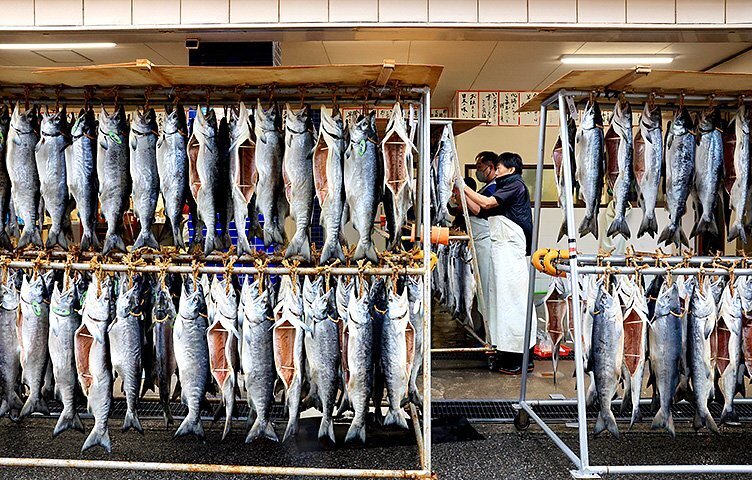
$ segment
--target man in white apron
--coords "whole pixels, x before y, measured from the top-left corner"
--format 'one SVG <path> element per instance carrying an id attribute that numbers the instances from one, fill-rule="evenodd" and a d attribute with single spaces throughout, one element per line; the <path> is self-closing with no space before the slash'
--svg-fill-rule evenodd
<path id="1" fill-rule="evenodd" d="M 490 247 L 490 266 L 488 274 L 488 298 L 486 307 L 491 340 L 498 350 L 496 365 L 500 372 L 510 374 L 520 374 L 522 370 L 522 354 L 525 348 L 530 349 L 535 345 L 536 335 L 532 334 L 528 345 L 523 345 L 527 311 L 529 260 L 532 231 L 532 216 L 528 189 L 521 177 L 522 159 L 517 153 L 503 152 L 496 160 L 496 190 L 492 197 L 486 197 L 465 187 L 465 194 L 473 210 L 480 209 L 488 216 Z M 524 368 L 532 369 L 532 362 Z M 533 334 L 535 324 L 532 317 Z"/>

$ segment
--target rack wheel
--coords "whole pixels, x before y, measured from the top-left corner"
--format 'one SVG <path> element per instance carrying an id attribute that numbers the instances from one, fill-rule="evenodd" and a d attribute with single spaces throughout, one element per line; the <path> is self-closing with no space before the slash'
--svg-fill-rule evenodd
<path id="1" fill-rule="evenodd" d="M 519 431 L 524 431 L 528 429 L 530 425 L 530 418 L 527 412 L 523 409 L 519 409 L 515 414 L 514 419 L 514 424 L 515 428 Z"/>

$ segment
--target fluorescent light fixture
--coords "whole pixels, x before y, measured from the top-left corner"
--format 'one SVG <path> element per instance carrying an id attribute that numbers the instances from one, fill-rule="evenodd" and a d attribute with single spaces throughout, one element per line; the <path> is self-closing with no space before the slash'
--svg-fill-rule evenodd
<path id="1" fill-rule="evenodd" d="M 619 54 L 612 55 L 606 54 L 600 55 L 564 55 L 559 58 L 562 64 L 585 65 L 643 65 L 666 64 L 672 63 L 675 57 L 671 55 L 662 55 L 640 54 L 639 55 Z"/>
<path id="2" fill-rule="evenodd" d="M 69 50 L 92 49 L 103 49 L 116 47 L 118 44 L 107 42 L 100 42 L 98 43 L 0 43 L 0 50 Z"/>

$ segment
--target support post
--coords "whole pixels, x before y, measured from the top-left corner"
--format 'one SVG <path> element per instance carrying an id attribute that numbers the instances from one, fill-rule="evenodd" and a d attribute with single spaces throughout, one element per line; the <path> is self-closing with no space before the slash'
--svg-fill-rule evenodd
<path id="1" fill-rule="evenodd" d="M 589 470 L 589 455 L 587 431 L 586 403 L 586 395 L 584 378 L 582 326 L 582 315 L 580 298 L 581 294 L 578 279 L 577 238 L 574 213 L 573 184 L 567 122 L 567 110 L 564 93 L 559 91 L 558 98 L 558 103 L 560 123 L 560 136 L 562 143 L 565 198 L 565 211 L 567 226 L 570 271 L 569 278 L 571 286 L 575 340 L 575 352 L 576 384 L 578 404 L 578 421 L 580 456 L 580 468 L 572 473 L 574 477 L 583 478 L 593 474 Z"/>
<path id="2" fill-rule="evenodd" d="M 541 106 L 539 117 L 539 141 L 534 198 L 534 207 L 533 228 L 531 246 L 532 253 L 536 251 L 538 247 L 540 224 L 541 196 L 543 167 L 545 152 L 545 145 L 547 114 L 547 106 Z M 521 385 L 520 396 L 520 402 L 526 401 L 526 391 L 528 375 L 527 369 L 527 365 L 529 361 L 529 344 L 533 326 L 538 324 L 532 321 L 535 310 L 534 303 L 535 283 L 536 271 L 532 264 L 528 265 L 529 271 L 528 293 L 527 297 L 526 324 L 525 329 Z"/>
<path id="3" fill-rule="evenodd" d="M 431 356 L 430 352 L 431 340 L 431 272 L 430 268 L 431 254 L 430 231 L 431 225 L 430 218 L 430 166 L 429 162 L 430 150 L 430 89 L 426 87 L 422 96 L 421 161 L 422 168 L 420 178 L 422 186 L 421 196 L 422 200 L 422 230 L 424 276 L 423 283 L 423 388 L 423 438 L 422 465 L 425 470 L 432 471 L 431 456 L 431 425 L 432 421 L 431 402 Z"/>

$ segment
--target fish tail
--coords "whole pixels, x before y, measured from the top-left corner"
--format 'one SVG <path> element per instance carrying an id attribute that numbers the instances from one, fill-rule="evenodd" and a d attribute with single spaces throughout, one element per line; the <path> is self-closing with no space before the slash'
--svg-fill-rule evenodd
<path id="1" fill-rule="evenodd" d="M 747 243 L 746 234 L 745 230 L 741 222 L 736 221 L 730 228 L 727 237 L 727 241 L 730 242 L 737 238 L 741 238 L 741 241 L 746 244 Z"/>
<path id="2" fill-rule="evenodd" d="M 720 423 L 723 424 L 729 422 L 738 422 L 738 417 L 732 403 L 732 405 L 724 406 L 720 419 Z"/>
<path id="3" fill-rule="evenodd" d="M 370 239 L 362 239 L 357 245 L 356 249 L 353 256 L 353 260 L 356 261 L 366 258 L 369 261 L 374 264 L 378 264 L 378 255 L 374 246 Z"/>
<path id="4" fill-rule="evenodd" d="M 298 256 L 302 257 L 305 262 L 310 262 L 311 252 L 310 243 L 306 229 L 299 228 L 291 240 L 285 252 L 285 258 L 297 257 Z"/>
<path id="5" fill-rule="evenodd" d="M 615 218 L 609 227 L 607 234 L 609 237 L 613 237 L 617 235 L 617 234 L 621 234 L 625 239 L 629 240 L 631 233 L 627 222 L 625 216 L 621 216 Z"/>
<path id="6" fill-rule="evenodd" d="M 328 237 L 326 241 L 323 246 L 320 259 L 320 263 L 323 264 L 331 260 L 337 259 L 341 262 L 345 261 L 344 253 L 341 245 L 338 238 L 334 237 Z"/>
<path id="7" fill-rule="evenodd" d="M 204 430 L 199 416 L 195 413 L 188 412 L 190 413 L 186 416 L 176 432 L 175 431 L 174 437 L 193 435 L 199 440 L 204 441 Z"/>
<path id="8" fill-rule="evenodd" d="M 41 237 L 41 232 L 38 226 L 33 224 L 29 224 L 24 226 L 23 230 L 19 238 L 17 247 L 19 249 L 31 244 L 40 247 L 45 247 Z"/>
<path id="9" fill-rule="evenodd" d="M 421 408 L 423 404 L 423 398 L 419 391 L 418 391 L 417 387 L 411 387 L 411 388 L 409 392 L 409 401 L 414 405 L 419 408 Z"/>
<path id="10" fill-rule="evenodd" d="M 106 254 L 113 250 L 119 250 L 126 253 L 126 248 L 123 240 L 120 235 L 114 233 L 108 233 L 105 238 L 102 253 Z"/>
<path id="11" fill-rule="evenodd" d="M 651 426 L 651 429 L 667 429 L 669 422 L 673 423 L 672 414 L 666 409 L 661 406 L 654 416 Z"/>
<path id="12" fill-rule="evenodd" d="M 714 217 L 711 211 L 708 216 L 703 215 L 699 220 L 693 227 L 691 232 L 689 238 L 692 238 L 699 234 L 710 234 L 717 237 L 719 233 Z"/>
<path id="13" fill-rule="evenodd" d="M 21 410 L 20 414 L 20 418 L 22 418 L 32 414 L 33 413 L 41 413 L 45 415 L 49 415 L 49 410 L 45 400 L 37 395 L 33 395 L 28 397 Z"/>
<path id="14" fill-rule="evenodd" d="M 361 444 L 365 444 L 366 437 L 365 426 L 362 422 L 357 422 L 353 421 L 349 428 L 345 439 L 345 443 L 348 444 L 356 442 L 360 442 Z"/>
<path id="15" fill-rule="evenodd" d="M 204 242 L 204 247 L 203 249 L 204 255 L 208 255 L 212 253 L 212 252 L 221 248 L 221 242 L 215 231 L 211 231 L 207 228 L 207 233 Z"/>
<path id="16" fill-rule="evenodd" d="M 171 411 L 169 399 L 167 395 L 164 396 L 167 398 L 162 399 L 161 402 L 163 411 L 163 415 L 165 422 L 165 426 L 169 426 L 174 424 L 174 419 Z M 162 393 L 160 390 L 160 397 Z"/>
<path id="17" fill-rule="evenodd" d="M 264 242 L 267 247 L 274 243 L 279 244 L 283 244 L 285 241 L 285 235 L 283 227 L 276 222 L 272 221 L 265 221 L 264 228 L 263 227 Z"/>
<path id="18" fill-rule="evenodd" d="M 181 227 L 181 222 L 174 219 L 170 219 L 170 227 L 172 231 L 173 241 L 174 245 L 182 249 L 186 248 L 185 247 L 185 242 L 182 234 Z"/>
<path id="19" fill-rule="evenodd" d="M 125 414 L 122 430 L 124 433 L 132 428 L 139 432 L 139 433 L 143 434 L 143 429 L 140 423 L 137 412 L 134 410 L 128 410 Z"/>
<path id="20" fill-rule="evenodd" d="M 60 416 L 53 432 L 53 437 L 55 437 L 67 430 L 72 429 L 84 432 L 84 428 L 77 412 L 72 408 L 70 409 L 64 409 Z"/>
<path id="21" fill-rule="evenodd" d="M 12 245 L 11 240 L 9 235 L 5 229 L 1 229 L 0 232 L 0 245 L 3 249 L 10 250 L 13 248 Z"/>
<path id="22" fill-rule="evenodd" d="M 595 238 L 598 239 L 598 226 L 597 215 L 592 214 L 585 216 L 582 221 L 579 228 L 579 233 L 580 237 L 583 237 L 589 233 L 592 233 Z"/>
<path id="23" fill-rule="evenodd" d="M 619 433 L 615 418 L 611 410 L 609 409 L 601 409 L 598 416 L 594 430 L 594 435 L 598 434 L 607 429 L 615 438 L 619 438 Z"/>
<path id="24" fill-rule="evenodd" d="M 65 250 L 69 249 L 68 248 L 68 242 L 65 233 L 61 230 L 54 231 L 50 228 L 48 235 L 45 245 L 47 249 L 51 249 L 55 246 L 58 245 Z"/>
<path id="25" fill-rule="evenodd" d="M 18 412 L 23 408 L 23 403 L 18 395 L 15 391 L 12 391 L 9 396 L 0 403 L 0 417 L 13 412 L 13 411 Z M 12 419 L 14 417 L 11 415 Z"/>
<path id="26" fill-rule="evenodd" d="M 322 417 L 318 433 L 318 437 L 320 440 L 324 439 L 328 439 L 332 444 L 336 444 L 336 441 L 334 433 L 333 423 L 331 417 L 326 416 L 322 416 Z"/>
<path id="27" fill-rule="evenodd" d="M 405 418 L 401 413 L 400 409 L 394 409 L 390 408 L 385 417 L 383 424 L 385 426 L 395 425 L 403 429 L 409 429 Z"/>
<path id="28" fill-rule="evenodd" d="M 688 240 L 686 236 L 679 226 L 672 223 L 666 226 L 662 232 L 658 240 L 659 245 L 662 241 L 666 245 L 673 243 L 678 247 L 683 244 L 687 246 L 689 245 Z"/>
<path id="29" fill-rule="evenodd" d="M 655 234 L 658 233 L 658 225 L 657 220 L 654 214 L 648 214 L 646 213 L 643 218 L 638 231 L 638 238 L 642 237 L 643 235 L 647 234 L 654 238 Z"/>
<path id="30" fill-rule="evenodd" d="M 98 250 L 100 247 L 100 243 L 95 233 L 91 231 L 85 231 L 82 235 L 80 243 L 80 249 L 85 251 L 91 249 Z"/>
<path id="31" fill-rule="evenodd" d="M 558 234 L 557 241 L 561 240 L 566 234 L 567 236 L 567 223 L 566 218 L 564 218 Z"/>
<path id="32" fill-rule="evenodd" d="M 291 416 L 288 422 L 285 433 L 284 433 L 282 441 L 283 443 L 294 437 L 297 433 L 298 429 L 298 419 L 293 416 Z"/>
<path id="33" fill-rule="evenodd" d="M 134 242 L 133 249 L 136 250 L 143 247 L 149 247 L 158 250 L 159 248 L 159 244 L 155 236 L 151 230 L 146 228 L 142 228 L 137 238 Z"/>
<path id="34" fill-rule="evenodd" d="M 262 421 L 260 417 L 257 417 L 246 438 L 244 443 L 251 443 L 258 438 L 263 437 L 275 442 L 279 442 L 279 439 L 273 427 L 273 424 L 267 420 Z"/>
<path id="35" fill-rule="evenodd" d="M 237 250 L 237 255 L 240 256 L 244 254 L 250 254 L 254 252 L 244 231 L 238 230 L 236 250 Z"/>
<path id="36" fill-rule="evenodd" d="M 83 446 L 81 451 L 83 452 L 95 446 L 100 446 L 104 448 L 108 452 L 106 453 L 111 453 L 111 443 L 108 430 L 105 426 L 104 428 L 96 428 L 92 429 Z"/>

